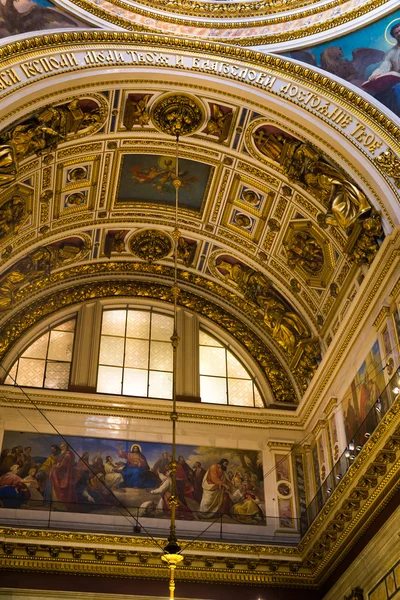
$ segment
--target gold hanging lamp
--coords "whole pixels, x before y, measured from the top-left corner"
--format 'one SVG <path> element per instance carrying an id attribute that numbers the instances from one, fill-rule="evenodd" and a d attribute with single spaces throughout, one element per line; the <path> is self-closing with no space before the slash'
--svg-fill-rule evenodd
<path id="1" fill-rule="evenodd" d="M 176 428 L 178 417 L 176 406 L 177 352 L 179 340 L 177 332 L 177 303 L 180 290 L 178 284 L 178 252 L 180 233 L 178 223 L 179 197 L 179 191 L 182 182 L 179 178 L 179 140 L 181 136 L 190 135 L 199 130 L 205 119 L 205 109 L 198 99 L 182 94 L 166 94 L 156 101 L 152 109 L 152 121 L 156 128 L 163 133 L 174 136 L 176 140 L 176 149 L 175 156 L 176 164 L 175 177 L 173 183 L 175 190 L 175 224 L 173 234 L 175 243 L 174 250 L 174 282 L 172 288 L 172 293 L 174 308 L 174 328 L 171 340 L 173 351 L 173 388 L 172 409 L 170 416 L 172 427 L 172 459 L 170 464 L 171 480 L 171 495 L 168 501 L 171 515 L 168 542 L 164 549 L 161 558 L 169 567 L 169 584 L 170 600 L 175 600 L 175 571 L 177 566 L 183 559 L 176 535 L 176 515 L 179 502 L 176 490 Z"/>

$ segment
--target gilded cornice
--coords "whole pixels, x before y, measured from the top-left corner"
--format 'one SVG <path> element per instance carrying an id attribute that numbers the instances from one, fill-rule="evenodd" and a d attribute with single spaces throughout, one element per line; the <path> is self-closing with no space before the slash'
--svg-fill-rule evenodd
<path id="1" fill-rule="evenodd" d="M 391 291 L 389 295 L 396 300 L 397 300 L 398 296 L 400 293 L 400 277 Z"/>
<path id="2" fill-rule="evenodd" d="M 183 0 L 168 0 L 168 7 L 169 12 L 182 15 L 218 19 L 243 17 L 247 16 L 252 17 L 259 17 L 277 12 L 283 13 L 286 9 L 292 11 L 310 5 L 315 0 L 280 0 L 277 3 L 272 0 L 265 0 L 242 2 L 232 2 L 228 0 L 222 4 L 217 2 L 205 2 L 202 0 L 195 2 L 186 2 Z M 158 1 L 153 3 L 148 0 L 140 0 L 141 5 L 154 9 L 165 11 L 165 3 Z M 335 0 L 323 4 L 320 9 L 324 10 L 345 4 L 346 0 Z M 314 8 L 318 11 L 318 6 Z"/>
<path id="3" fill-rule="evenodd" d="M 362 115 L 375 131 L 381 130 L 386 136 L 386 142 L 400 141 L 400 128 L 383 113 L 354 91 L 331 79 L 326 74 L 318 73 L 309 68 L 274 55 L 265 54 L 261 52 L 213 42 L 193 41 L 171 36 L 164 36 L 140 33 L 93 31 L 89 32 L 76 31 L 72 33 L 55 33 L 40 37 L 29 38 L 3 46 L 0 50 L 0 59 L 7 60 L 6 65 L 10 66 L 31 53 L 33 58 L 37 57 L 39 52 L 58 51 L 64 53 L 67 45 L 71 51 L 82 48 L 82 44 L 88 49 L 106 45 L 133 44 L 139 47 L 155 47 L 159 49 L 169 49 L 175 52 L 201 54 L 218 57 L 219 61 L 225 57 L 241 61 L 255 68 L 266 67 L 271 74 L 281 75 L 303 84 L 318 93 L 336 99 L 355 116 Z M 398 153 L 400 149 L 398 145 L 393 148 Z M 201 72 L 202 68 L 198 68 L 192 72 Z M 4 90 L 3 98 L 10 93 Z M 260 84 L 249 83 L 260 88 Z M 321 112 L 320 118 L 326 120 Z"/>
<path id="4" fill-rule="evenodd" d="M 373 325 L 378 331 L 384 322 L 390 315 L 390 308 L 386 306 L 383 306 L 380 310 L 378 315 L 375 320 L 374 319 Z"/>
<path id="5" fill-rule="evenodd" d="M 324 407 L 324 412 L 327 418 L 328 417 L 329 417 L 332 412 L 338 405 L 338 403 L 340 404 L 337 397 L 332 397 L 328 402 L 325 408 Z"/>
<path id="6" fill-rule="evenodd" d="M 316 424 L 312 430 L 313 435 L 316 436 L 323 430 L 324 430 L 326 426 L 326 421 L 323 419 L 319 419 Z"/>

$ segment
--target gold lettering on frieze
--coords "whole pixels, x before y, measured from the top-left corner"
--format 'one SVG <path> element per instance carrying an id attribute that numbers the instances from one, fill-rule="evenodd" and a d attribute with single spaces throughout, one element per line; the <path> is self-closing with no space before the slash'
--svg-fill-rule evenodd
<path id="1" fill-rule="evenodd" d="M 27 79 L 46 73 L 48 73 L 62 69 L 78 66 L 78 62 L 74 53 L 68 52 L 56 56 L 44 57 L 27 62 L 21 63 L 20 67 Z"/>
<path id="2" fill-rule="evenodd" d="M 382 141 L 376 139 L 375 135 L 367 131 L 365 126 L 357 122 L 355 127 L 353 131 L 352 131 L 350 135 L 355 138 L 358 142 L 368 149 L 373 155 L 376 149 L 380 148 L 382 145 Z"/>
<path id="3" fill-rule="evenodd" d="M 7 69 L 4 71 L 0 72 L 0 90 L 2 90 L 12 86 L 12 85 L 20 82 L 21 80 L 13 68 L 9 68 L 11 69 Z"/>

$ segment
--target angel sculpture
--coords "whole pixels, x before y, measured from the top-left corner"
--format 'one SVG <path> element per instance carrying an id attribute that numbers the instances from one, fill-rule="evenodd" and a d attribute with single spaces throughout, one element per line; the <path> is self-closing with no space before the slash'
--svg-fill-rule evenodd
<path id="1" fill-rule="evenodd" d="M 205 132 L 206 134 L 211 135 L 218 136 L 218 142 L 221 143 L 227 139 L 233 117 L 233 113 L 232 111 L 224 113 L 218 105 L 214 104 L 211 107 L 212 115 L 207 125 Z"/>

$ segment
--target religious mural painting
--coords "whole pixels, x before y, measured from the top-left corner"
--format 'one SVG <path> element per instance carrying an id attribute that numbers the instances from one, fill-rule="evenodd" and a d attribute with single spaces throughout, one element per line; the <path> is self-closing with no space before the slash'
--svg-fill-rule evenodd
<path id="1" fill-rule="evenodd" d="M 353 380 L 344 397 L 342 405 L 344 418 L 345 429 L 347 442 L 351 441 L 358 430 L 362 428 L 367 432 L 368 428 L 368 414 L 385 387 L 385 383 L 384 374 L 381 365 L 381 355 L 379 341 L 376 341 L 367 355 Z"/>
<path id="2" fill-rule="evenodd" d="M 400 11 L 396 11 L 390 15 L 349 34 L 322 44 L 290 52 L 288 56 L 322 69 L 337 76 L 369 93 L 391 110 L 395 115 L 400 116 Z"/>
<path id="3" fill-rule="evenodd" d="M 18 0 L 18 5 L 16 0 L 5 0 L 5 2 L 0 4 L 0 38 L 5 38 L 9 36 L 35 31 L 63 28 L 84 28 L 86 29 L 94 27 L 83 22 L 58 7 L 49 0 Z"/>
<path id="4" fill-rule="evenodd" d="M 123 156 L 117 203 L 141 202 L 146 203 L 160 203 L 166 205 L 175 205 L 175 189 L 173 183 L 176 177 L 176 158 L 171 156 L 151 155 L 127 154 Z M 200 212 L 207 194 L 214 170 L 210 165 L 190 160 L 179 158 L 179 178 L 181 182 L 179 193 L 179 201 L 180 207 Z"/>
<path id="5" fill-rule="evenodd" d="M 164 443 L 142 442 L 68 436 L 63 439 L 56 435 L 12 432 L 8 431 L 4 434 L 0 465 L 0 503 L 3 508 L 46 510 L 107 515 L 119 515 L 121 504 L 138 517 L 170 518 L 169 500 L 172 491 L 170 474 L 171 446 Z M 179 519 L 193 521 L 222 519 L 229 523 L 264 524 L 264 501 L 263 470 L 260 453 L 256 451 L 199 446 L 177 445 L 177 493 L 179 501 L 177 515 Z"/>

